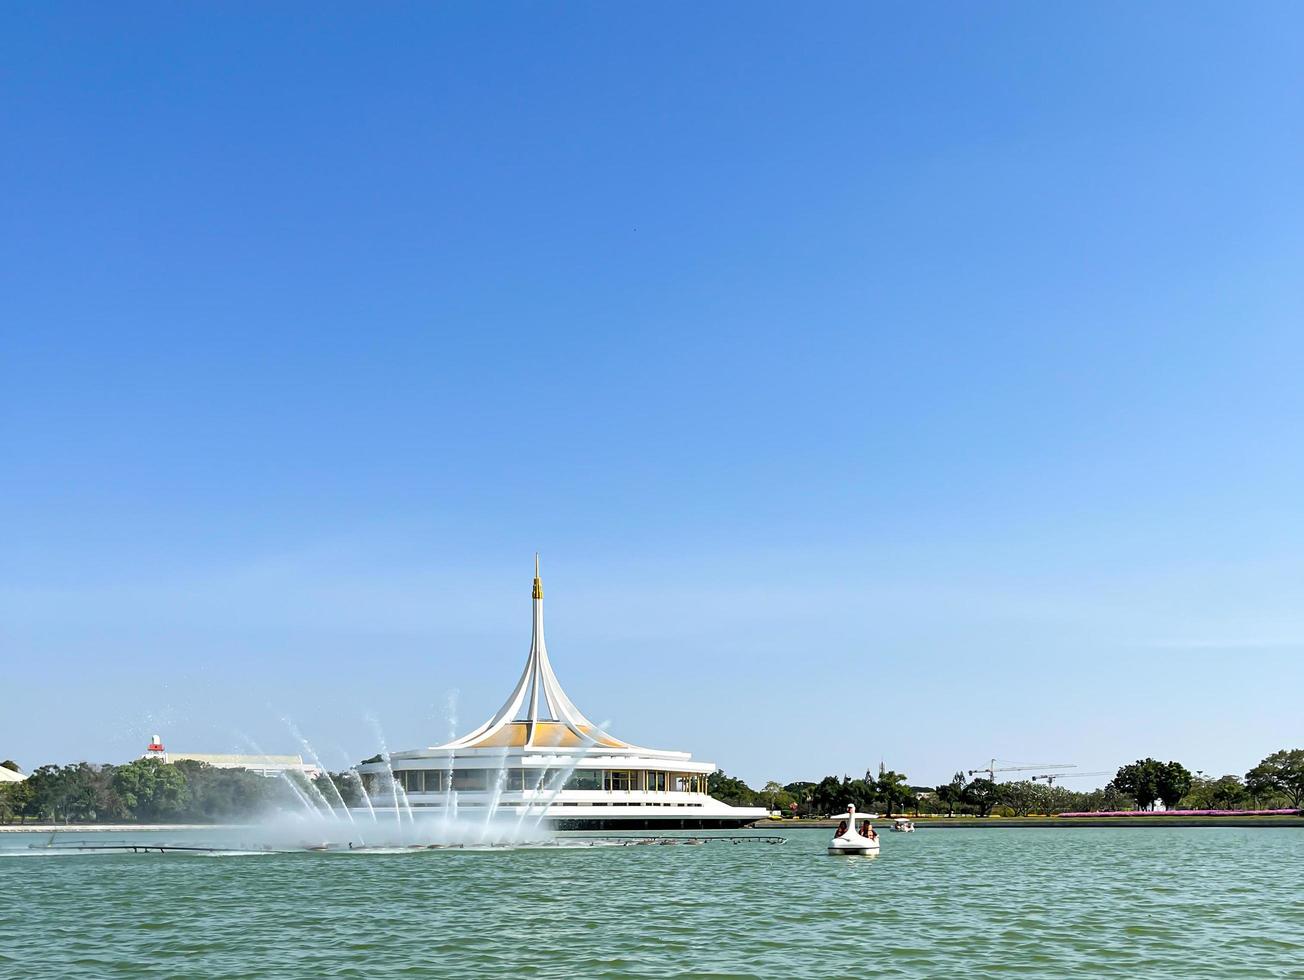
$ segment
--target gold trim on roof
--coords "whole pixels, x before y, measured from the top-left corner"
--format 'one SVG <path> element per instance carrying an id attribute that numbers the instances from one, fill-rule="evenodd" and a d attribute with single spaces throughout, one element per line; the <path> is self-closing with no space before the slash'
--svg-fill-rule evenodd
<path id="1" fill-rule="evenodd" d="M 603 733 L 593 726 L 581 726 L 582 738 L 566 724 L 559 722 L 538 722 L 533 724 L 533 738 L 527 743 L 534 749 L 587 747 L 591 745 L 609 748 L 630 748 L 628 744 Z M 524 748 L 531 732 L 531 723 L 527 721 L 514 721 L 487 735 L 466 745 L 465 748 Z"/>

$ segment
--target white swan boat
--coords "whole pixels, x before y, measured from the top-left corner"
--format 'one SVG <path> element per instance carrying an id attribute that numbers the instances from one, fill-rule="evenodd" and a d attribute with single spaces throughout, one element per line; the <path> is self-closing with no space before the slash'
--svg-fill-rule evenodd
<path id="1" fill-rule="evenodd" d="M 880 843 L 870 821 L 870 815 L 856 812 L 854 806 L 849 806 L 844 817 L 842 817 L 834 836 L 828 845 L 828 854 L 833 855 L 878 855 L 880 848 Z"/>
<path id="2" fill-rule="evenodd" d="M 891 830 L 895 832 L 911 833 L 915 831 L 915 827 L 912 821 L 906 818 L 895 818 Z"/>

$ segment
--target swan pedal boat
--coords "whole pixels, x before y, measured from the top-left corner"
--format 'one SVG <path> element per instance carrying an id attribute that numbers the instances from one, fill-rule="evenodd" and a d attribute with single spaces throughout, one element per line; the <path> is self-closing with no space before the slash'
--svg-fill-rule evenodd
<path id="1" fill-rule="evenodd" d="M 829 855 L 877 855 L 881 849 L 879 839 L 861 836 L 857 831 L 858 821 L 870 820 L 870 815 L 856 812 L 854 806 L 849 806 L 842 820 L 846 825 L 846 829 L 839 833 L 829 842 L 827 850 Z"/>

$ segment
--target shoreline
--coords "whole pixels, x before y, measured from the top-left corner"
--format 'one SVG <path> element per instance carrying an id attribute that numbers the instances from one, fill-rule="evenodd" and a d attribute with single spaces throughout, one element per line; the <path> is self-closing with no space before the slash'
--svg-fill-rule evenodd
<path id="1" fill-rule="evenodd" d="M 96 824 L 40 824 L 18 825 L 14 824 L 0 825 L 0 833 L 17 833 L 112 832 L 119 833 L 136 832 L 188 831 L 211 830 L 230 830 L 245 829 L 254 825 L 244 824 Z"/>
<path id="2" fill-rule="evenodd" d="M 1024 828 L 1056 829 L 1118 827 L 1136 828 L 1191 827 L 1289 828 L 1304 829 L 1304 815 L 1251 816 L 1168 817 L 1159 814 L 1146 817 L 1075 817 L 1071 818 L 1039 817 L 955 818 L 933 817 L 911 818 L 917 830 L 940 829 L 1001 829 Z M 153 833 L 173 831 L 227 831 L 248 829 L 257 825 L 245 824 L 97 824 L 14 824 L 0 825 L 0 833 Z M 794 819 L 756 821 L 748 827 L 753 830 L 806 829 L 835 829 L 839 820 L 798 818 Z M 872 822 L 876 828 L 890 832 L 891 820 L 880 819 Z"/>
<path id="3" fill-rule="evenodd" d="M 1220 816 L 1197 816 L 1173 817 L 1157 814 L 1153 816 L 1127 817 L 1019 817 L 959 818 L 929 817 L 911 818 L 917 830 L 938 829 L 1005 829 L 1025 827 L 1065 829 L 1077 827 L 1285 827 L 1304 828 L 1304 815 Z M 752 827 L 758 829 L 767 827 L 778 828 L 786 827 L 828 829 L 837 828 L 838 819 L 793 819 L 757 821 Z M 892 822 L 885 819 L 873 820 L 875 828 L 890 828 Z"/>

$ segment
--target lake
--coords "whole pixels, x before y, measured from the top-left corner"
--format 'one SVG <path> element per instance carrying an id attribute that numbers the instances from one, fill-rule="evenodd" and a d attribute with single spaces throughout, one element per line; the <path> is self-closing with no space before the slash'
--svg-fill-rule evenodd
<path id="1" fill-rule="evenodd" d="M 757 843 L 489 851 L 427 851 L 385 854 L 303 853 L 236 856 L 40 853 L 26 849 L 45 836 L 0 834 L 0 977 L 511 977 L 848 977 L 1027 976 L 1304 977 L 1304 830 L 1294 829 L 1174 828 L 1069 829 L 932 829 L 909 835 L 887 834 L 878 858 L 833 858 L 824 853 L 828 830 L 789 829 L 782 847 Z M 203 833 L 136 835 L 155 842 L 200 843 Z M 69 833 L 57 840 L 110 843 L 128 835 Z"/>

